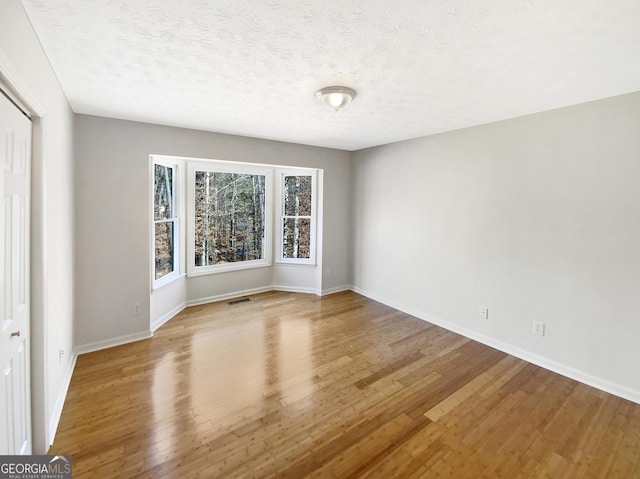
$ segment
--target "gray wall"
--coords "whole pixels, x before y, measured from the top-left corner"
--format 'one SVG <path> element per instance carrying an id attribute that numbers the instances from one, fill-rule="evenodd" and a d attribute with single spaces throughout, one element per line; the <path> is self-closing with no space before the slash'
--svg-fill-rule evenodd
<path id="1" fill-rule="evenodd" d="M 324 170 L 324 212 L 322 265 L 332 273 L 320 286 L 325 290 L 349 285 L 349 254 L 350 216 L 349 200 L 351 180 L 350 153 L 342 151 L 184 129 L 82 115 L 75 116 L 76 253 L 76 345 L 80 347 L 149 332 L 151 308 L 149 301 L 150 290 L 149 175 L 149 154 L 155 154 L 319 168 Z M 168 310 L 183 299 L 191 300 L 271 285 L 273 278 L 271 267 L 230 273 L 189 278 L 185 291 L 168 293 L 172 298 L 163 307 Z M 142 304 L 140 316 L 133 316 L 131 308 L 136 301 Z"/>
<path id="2" fill-rule="evenodd" d="M 1 0 L 0 5 L 0 72 L 14 81 L 20 93 L 27 97 L 27 104 L 41 116 L 34 121 L 32 174 L 32 265 L 31 269 L 32 317 L 31 337 L 32 375 L 32 414 L 34 453 L 44 453 L 57 425 L 73 363 L 73 183 L 72 179 L 73 161 L 72 150 L 73 116 L 65 96 L 35 34 L 19 0 Z M 60 358 L 59 350 L 64 350 L 65 354 Z"/>
<path id="3" fill-rule="evenodd" d="M 354 286 L 365 294 L 557 370 L 640 401 L 640 358 L 638 351 L 640 325 L 640 92 L 544 113 L 360 151 L 354 154 L 355 201 L 353 250 Z M 546 322 L 547 334 L 543 338 L 532 334 L 532 321 Z M 480 320 L 479 309 L 489 307 L 489 320 Z"/>

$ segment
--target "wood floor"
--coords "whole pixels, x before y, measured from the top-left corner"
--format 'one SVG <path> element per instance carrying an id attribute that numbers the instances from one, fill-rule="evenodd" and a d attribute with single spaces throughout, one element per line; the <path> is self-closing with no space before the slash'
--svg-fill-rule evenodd
<path id="1" fill-rule="evenodd" d="M 307 477 L 354 478 L 640 478 L 640 406 L 560 376 L 350 292 L 319 298 L 312 295 L 275 292 L 251 296 L 251 302 L 229 305 L 224 302 L 189 308 L 158 330 L 152 339 L 79 356 L 55 442 L 48 454 L 73 454 L 73 478 L 303 478 Z"/>

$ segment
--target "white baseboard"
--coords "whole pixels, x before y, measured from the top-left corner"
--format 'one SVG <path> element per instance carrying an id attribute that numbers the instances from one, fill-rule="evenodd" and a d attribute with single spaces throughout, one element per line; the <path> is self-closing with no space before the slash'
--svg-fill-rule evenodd
<path id="1" fill-rule="evenodd" d="M 384 297 L 356 287 L 351 287 L 352 291 L 423 320 L 464 336 L 536 365 L 569 378 L 630 401 L 640 404 L 640 391 L 635 390 L 600 377 L 595 376 L 551 359 L 531 352 L 471 330 L 403 305 Z"/>
<path id="2" fill-rule="evenodd" d="M 268 286 L 233 292 L 190 300 L 186 301 L 186 307 L 194 306 L 229 299 L 261 293 L 271 291 L 274 289 L 270 286 Z"/>
<path id="3" fill-rule="evenodd" d="M 341 285 L 343 286 L 339 286 L 331 288 L 321 290 L 319 296 L 324 296 L 340 292 L 346 291 L 353 290 L 353 287 L 349 285 Z"/>
<path id="4" fill-rule="evenodd" d="M 60 389 L 56 398 L 51 415 L 49 418 L 48 433 L 48 444 L 49 446 L 53 444 L 55 436 L 69 388 L 71 380 L 77 359 L 77 353 L 74 352 L 63 377 L 60 385 Z"/>
<path id="5" fill-rule="evenodd" d="M 153 337 L 150 330 L 109 339 L 84 344 L 76 347 L 74 352 L 78 355 L 113 347 Z"/>
<path id="6" fill-rule="evenodd" d="M 185 309 L 187 305 L 185 301 L 179 305 L 159 318 L 155 321 L 151 323 L 151 332 L 153 333 L 168 321 Z"/>
<path id="7" fill-rule="evenodd" d="M 273 285 L 268 289 L 274 291 L 290 292 L 310 294 L 317 294 L 317 290 L 314 288 L 301 287 L 289 286 Z"/>

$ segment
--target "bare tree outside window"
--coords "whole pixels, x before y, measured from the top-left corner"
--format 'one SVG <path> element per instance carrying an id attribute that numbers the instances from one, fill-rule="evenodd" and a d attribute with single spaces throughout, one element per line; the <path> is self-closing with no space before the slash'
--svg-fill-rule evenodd
<path id="1" fill-rule="evenodd" d="M 173 272 L 175 268 L 174 247 L 175 222 L 174 179 L 174 168 L 160 164 L 154 164 L 154 206 L 155 254 L 155 279 L 157 280 Z"/>
<path id="2" fill-rule="evenodd" d="M 284 208 L 283 221 L 283 246 L 282 258 L 310 258 L 311 250 L 311 228 L 312 206 L 312 176 L 285 176 L 283 187 L 283 204 Z"/>
<path id="3" fill-rule="evenodd" d="M 208 171 L 195 171 L 194 258 L 194 266 L 198 267 L 265 259 L 265 194 L 266 178 L 262 175 L 243 174 Z"/>

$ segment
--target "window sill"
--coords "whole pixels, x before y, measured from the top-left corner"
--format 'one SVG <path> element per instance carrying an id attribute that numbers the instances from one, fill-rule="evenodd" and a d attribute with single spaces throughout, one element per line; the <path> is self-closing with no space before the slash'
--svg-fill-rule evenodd
<path id="1" fill-rule="evenodd" d="M 192 277 L 202 276 L 216 274 L 247 270 L 272 266 L 271 261 L 263 260 L 256 260 L 256 261 L 237 263 L 229 263 L 221 265 L 203 267 L 199 267 L 188 272 L 187 276 Z"/>
<path id="2" fill-rule="evenodd" d="M 308 268 L 311 267 L 315 267 L 318 265 L 314 262 L 303 262 L 293 261 L 281 260 L 277 260 L 275 265 L 282 266 L 289 266 L 304 267 Z"/>

